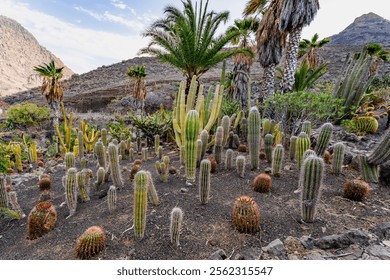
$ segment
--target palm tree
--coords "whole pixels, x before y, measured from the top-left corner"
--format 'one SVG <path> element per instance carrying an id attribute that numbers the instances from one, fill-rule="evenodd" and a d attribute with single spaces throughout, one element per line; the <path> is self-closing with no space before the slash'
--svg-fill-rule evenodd
<path id="1" fill-rule="evenodd" d="M 234 86 L 233 95 L 233 99 L 238 100 L 240 105 L 240 109 L 246 111 L 248 102 L 248 85 L 250 74 L 250 67 L 253 62 L 253 56 L 249 56 L 244 54 L 238 54 L 234 56 L 233 78 Z M 252 17 L 249 17 L 242 20 L 235 20 L 234 25 L 228 28 L 227 32 L 240 31 L 240 36 L 234 38 L 231 43 L 241 48 L 252 48 L 254 44 L 250 39 L 250 34 L 255 33 L 258 28 L 259 24 L 258 20 Z"/>
<path id="2" fill-rule="evenodd" d="M 249 0 L 246 4 L 243 14 L 246 17 L 252 15 L 258 16 L 256 15 L 260 14 L 264 14 L 263 13 L 267 5 L 272 0 Z"/>
<path id="3" fill-rule="evenodd" d="M 370 76 L 375 75 L 377 70 L 378 64 L 381 62 L 389 62 L 390 60 L 390 53 L 388 50 L 384 49 L 382 45 L 378 43 L 372 43 L 365 46 L 365 50 L 367 50 L 367 52 L 372 58 L 372 60 L 370 68 Z"/>
<path id="4" fill-rule="evenodd" d="M 134 105 L 138 114 L 143 114 L 144 110 L 144 102 L 146 95 L 146 89 L 144 79 L 146 76 L 145 67 L 141 65 L 136 65 L 138 66 L 133 66 L 129 67 L 127 74 L 131 80 L 129 81 L 134 80 L 134 83 L 132 95 L 134 101 Z"/>
<path id="5" fill-rule="evenodd" d="M 231 40 L 240 35 L 239 31 L 233 31 L 216 37 L 216 32 L 221 23 L 225 23 L 228 19 L 229 13 L 228 11 L 218 13 L 213 11 L 208 11 L 208 0 L 207 0 L 204 6 L 202 0 L 197 10 L 197 3 L 194 9 L 191 0 L 182 1 L 184 8 L 183 12 L 177 8 L 172 6 L 167 6 L 164 10 L 165 18 L 156 21 L 145 31 L 143 35 L 152 39 L 149 46 L 140 50 L 140 54 L 150 54 L 159 58 L 162 62 L 166 62 L 182 71 L 187 80 L 186 93 L 188 91 L 191 80 L 194 75 L 199 77 L 220 62 L 238 53 L 251 54 L 251 51 L 247 49 L 223 49 Z"/>
<path id="6" fill-rule="evenodd" d="M 57 68 L 54 61 L 52 61 L 48 64 L 40 65 L 34 67 L 34 71 L 38 72 L 41 77 L 42 75 L 43 80 L 41 88 L 41 92 L 45 97 L 53 113 L 53 127 L 59 125 L 60 108 L 60 104 L 63 99 L 63 89 L 60 80 L 63 75 L 62 71 L 64 67 Z"/>
<path id="7" fill-rule="evenodd" d="M 280 15 L 280 30 L 289 34 L 287 45 L 284 75 L 282 83 L 282 92 L 291 92 L 294 82 L 294 76 L 297 64 L 298 47 L 303 26 L 309 25 L 314 18 L 319 8 L 319 0 L 284 0 Z"/>
<path id="8" fill-rule="evenodd" d="M 298 58 L 304 57 L 308 62 L 311 69 L 315 69 L 317 66 L 319 62 L 320 58 L 319 51 L 324 45 L 328 44 L 331 40 L 330 38 L 325 38 L 321 40 L 317 40 L 319 39 L 319 36 L 316 32 L 311 39 L 312 40 L 305 39 L 301 40 L 299 44 Z"/>

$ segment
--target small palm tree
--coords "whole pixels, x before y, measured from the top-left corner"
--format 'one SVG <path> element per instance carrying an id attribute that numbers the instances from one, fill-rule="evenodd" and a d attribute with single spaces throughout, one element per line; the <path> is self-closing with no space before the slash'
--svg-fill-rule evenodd
<path id="1" fill-rule="evenodd" d="M 372 57 L 372 61 L 370 69 L 370 76 L 375 75 L 377 70 L 378 64 L 382 62 L 389 62 L 390 60 L 390 53 L 388 50 L 384 49 L 382 45 L 378 43 L 372 43 L 365 46 L 365 50 L 367 50 L 367 53 Z"/>
<path id="2" fill-rule="evenodd" d="M 62 102 L 64 93 L 63 92 L 62 84 L 59 80 L 61 79 L 63 75 L 62 71 L 64 67 L 57 68 L 54 61 L 52 61 L 48 64 L 40 65 L 34 67 L 34 71 L 38 72 L 41 77 L 42 75 L 43 79 L 41 88 L 41 92 L 45 97 L 53 113 L 53 126 L 59 125 L 60 107 L 60 103 Z"/>
<path id="3" fill-rule="evenodd" d="M 135 65 L 137 66 L 133 66 L 129 67 L 127 74 L 131 80 L 135 81 L 134 82 L 132 96 L 134 100 L 134 104 L 137 111 L 137 113 L 141 113 L 141 115 L 144 111 L 144 102 L 146 95 L 146 89 L 144 79 L 145 78 L 147 74 L 146 75 L 145 67 L 141 65 Z"/>
<path id="4" fill-rule="evenodd" d="M 330 38 L 325 38 L 321 40 L 317 40 L 319 39 L 319 36 L 316 32 L 311 39 L 312 40 L 305 39 L 301 40 L 299 44 L 299 47 L 298 58 L 304 57 L 308 62 L 311 69 L 317 68 L 316 67 L 320 60 L 320 56 L 319 51 L 324 45 L 328 44 L 331 40 Z"/>

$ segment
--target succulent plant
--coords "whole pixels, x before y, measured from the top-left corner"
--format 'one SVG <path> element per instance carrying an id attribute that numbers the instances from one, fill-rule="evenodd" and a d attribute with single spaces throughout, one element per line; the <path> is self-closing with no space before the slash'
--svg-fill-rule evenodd
<path id="1" fill-rule="evenodd" d="M 368 161 L 367 156 L 363 155 L 359 155 L 358 157 L 360 166 L 360 169 L 363 180 L 369 183 L 378 183 L 379 181 L 379 173 L 378 166 L 373 164 L 370 164 Z"/>
<path id="2" fill-rule="evenodd" d="M 247 196 L 241 196 L 236 199 L 233 205 L 232 210 L 232 217 L 233 223 L 235 227 L 239 232 L 253 234 L 257 232 L 260 228 L 260 211 L 259 207 L 255 201 L 251 197 Z"/>
<path id="3" fill-rule="evenodd" d="M 203 144 L 202 145 L 202 140 L 198 139 L 197 142 L 197 148 L 198 146 L 197 153 L 197 166 L 199 166 L 200 162 L 202 159 L 202 150 L 201 148 Z"/>
<path id="4" fill-rule="evenodd" d="M 120 189 L 123 188 L 123 182 L 120 170 L 120 166 L 118 156 L 118 150 L 115 144 L 110 143 L 107 148 L 108 150 L 109 162 L 110 172 L 113 183 L 116 187 Z"/>
<path id="5" fill-rule="evenodd" d="M 263 123 L 263 136 L 267 135 L 268 134 L 272 134 L 274 126 L 275 125 L 271 122 L 272 121 L 268 119 L 264 119 L 262 125 Z"/>
<path id="6" fill-rule="evenodd" d="M 81 169 L 87 168 L 87 164 L 88 162 L 86 158 L 84 157 L 83 156 L 80 160 L 80 165 Z"/>
<path id="7" fill-rule="evenodd" d="M 265 152 L 268 164 L 272 162 L 272 158 L 273 148 L 272 149 L 273 142 L 273 138 L 272 134 L 266 134 L 264 138 L 265 148 Z"/>
<path id="8" fill-rule="evenodd" d="M 215 173 L 217 168 L 217 164 L 218 165 L 214 157 L 208 157 L 206 158 L 210 161 L 211 165 L 211 173 Z"/>
<path id="9" fill-rule="evenodd" d="M 390 132 L 387 132 L 381 142 L 377 144 L 373 152 L 369 155 L 367 159 L 370 164 L 376 165 L 380 165 L 390 160 Z"/>
<path id="10" fill-rule="evenodd" d="M 159 136 L 158 134 L 154 136 L 154 140 L 155 154 L 158 155 L 160 146 L 160 134 Z"/>
<path id="11" fill-rule="evenodd" d="M 101 252 L 105 246 L 106 240 L 106 234 L 103 228 L 96 226 L 91 226 L 77 239 L 76 244 L 76 254 L 79 259 L 89 259 L 94 256 Z"/>
<path id="12" fill-rule="evenodd" d="M 240 139 L 238 135 L 239 134 L 233 134 L 233 144 L 231 148 L 238 148 L 240 145 Z"/>
<path id="13" fill-rule="evenodd" d="M 107 134 L 107 129 L 103 128 L 101 130 L 101 141 L 104 146 L 107 146 L 108 145 Z"/>
<path id="14" fill-rule="evenodd" d="M 17 212 L 20 217 L 23 218 L 26 216 L 20 206 L 18 202 L 17 195 L 18 194 L 14 191 L 10 191 L 8 194 L 10 207 L 13 211 Z"/>
<path id="15" fill-rule="evenodd" d="M 147 184 L 147 191 L 149 195 L 151 203 L 154 205 L 158 205 L 159 203 L 159 199 L 157 191 L 154 184 L 153 178 L 150 172 L 148 171 L 146 171 L 148 181 Z"/>
<path id="16" fill-rule="evenodd" d="M 98 161 L 99 166 L 104 168 L 105 170 L 106 168 L 106 156 L 105 147 L 103 143 L 104 142 L 98 141 L 95 144 L 94 149 L 94 153 Z"/>
<path id="17" fill-rule="evenodd" d="M 179 242 L 182 224 L 183 216 L 183 211 L 178 207 L 176 207 L 172 209 L 170 219 L 170 233 L 171 243 L 176 244 L 174 245 L 178 246 L 181 244 Z"/>
<path id="18" fill-rule="evenodd" d="M 248 121 L 248 139 L 249 153 L 251 165 L 251 169 L 253 170 L 258 169 L 259 165 L 259 160 L 260 138 L 260 114 L 257 108 L 258 107 L 252 107 L 249 114 Z"/>
<path id="19" fill-rule="evenodd" d="M 236 168 L 238 175 L 242 178 L 244 178 L 245 174 L 245 168 L 246 160 L 245 156 L 239 155 L 236 159 Z"/>
<path id="20" fill-rule="evenodd" d="M 299 171 L 301 167 L 301 166 L 303 162 L 303 157 L 306 150 L 310 149 L 310 140 L 307 134 L 303 132 L 301 132 L 298 137 L 297 142 L 296 152 L 296 156 L 298 168 Z"/>
<path id="21" fill-rule="evenodd" d="M 290 159 L 292 162 L 295 158 L 296 154 L 297 143 L 298 137 L 296 136 L 291 136 L 290 141 Z"/>
<path id="22" fill-rule="evenodd" d="M 158 147 L 157 155 L 159 159 L 161 159 L 163 155 L 163 147 L 161 146 Z"/>
<path id="23" fill-rule="evenodd" d="M 96 176 L 97 179 L 95 183 L 95 188 L 98 189 L 101 184 L 103 184 L 106 172 L 104 168 L 102 167 L 100 167 L 97 169 Z"/>
<path id="24" fill-rule="evenodd" d="M 78 187 L 77 176 L 77 171 L 75 168 L 71 168 L 67 170 L 66 174 L 63 179 L 63 184 L 65 189 L 66 201 L 67 206 L 69 211 L 69 217 L 75 214 L 77 206 L 77 191 Z"/>
<path id="25" fill-rule="evenodd" d="M 227 151 L 226 149 L 225 160 L 225 168 L 226 170 L 230 170 L 233 169 L 233 151 L 232 149 L 228 149 Z"/>
<path id="26" fill-rule="evenodd" d="M 148 159 L 148 148 L 144 147 L 146 148 L 142 148 L 141 152 L 142 156 L 142 160 L 144 161 L 147 161 Z"/>
<path id="27" fill-rule="evenodd" d="M 197 147 L 197 141 L 199 130 L 199 113 L 195 110 L 190 110 L 187 114 L 185 120 L 185 168 L 187 183 L 192 184 L 195 180 Z"/>
<path id="28" fill-rule="evenodd" d="M 332 135 L 333 129 L 333 125 L 330 123 L 326 123 L 321 126 L 321 128 L 320 133 L 317 140 L 317 143 L 314 149 L 317 155 L 318 156 L 322 157 L 329 144 Z"/>
<path id="29" fill-rule="evenodd" d="M 66 170 L 68 170 L 70 168 L 75 167 L 75 156 L 72 152 L 68 152 L 65 154 L 65 158 Z"/>
<path id="30" fill-rule="evenodd" d="M 254 191 L 262 193 L 269 193 L 271 189 L 272 185 L 272 179 L 268 174 L 262 173 L 255 177 L 255 178 L 253 182 L 253 187 Z"/>
<path id="31" fill-rule="evenodd" d="M 336 143 L 333 147 L 333 151 L 332 168 L 332 173 L 336 174 L 340 174 L 342 169 L 342 167 L 344 160 L 344 156 L 345 146 L 343 143 L 339 142 L 340 143 Z"/>
<path id="32" fill-rule="evenodd" d="M 345 197 L 352 200 L 359 201 L 360 201 L 367 197 L 371 189 L 369 185 L 363 180 L 357 179 L 353 179 L 355 180 L 347 180 L 344 185 L 344 197 Z"/>
<path id="33" fill-rule="evenodd" d="M 142 239 L 144 236 L 146 224 L 147 206 L 147 202 L 148 180 L 148 176 L 146 172 L 141 170 L 137 172 L 135 176 L 134 197 L 134 210 L 133 214 L 134 226 L 134 230 L 135 236 Z"/>
<path id="34" fill-rule="evenodd" d="M 0 208 L 8 208 L 8 197 L 7 192 L 5 186 L 5 179 L 3 175 L 0 175 Z"/>
<path id="35" fill-rule="evenodd" d="M 199 194 L 200 200 L 202 204 L 207 204 L 209 199 L 210 190 L 211 164 L 210 160 L 207 159 L 203 159 L 200 164 L 199 181 Z"/>
<path id="36" fill-rule="evenodd" d="M 28 238 L 31 240 L 38 238 L 49 232 L 53 228 L 57 218 L 57 213 L 54 207 L 51 202 L 45 201 L 37 204 L 31 211 L 28 216 L 27 224 L 28 232 Z"/>
<path id="37" fill-rule="evenodd" d="M 201 154 L 201 159 L 203 159 L 205 155 L 207 150 L 207 146 L 208 142 L 209 134 L 207 130 L 202 130 L 201 134 L 200 135 L 200 140 L 202 141 Z"/>
<path id="38" fill-rule="evenodd" d="M 182 146 L 180 149 L 179 153 L 180 153 L 179 155 L 180 159 L 180 163 L 181 165 L 185 165 L 186 159 L 185 150 L 185 146 Z"/>
<path id="39" fill-rule="evenodd" d="M 332 160 L 332 156 L 330 152 L 326 150 L 323 155 L 324 162 L 327 164 L 330 164 Z"/>
<path id="40" fill-rule="evenodd" d="M 222 161 L 222 157 L 223 143 L 224 131 L 222 126 L 218 126 L 215 135 L 214 155 L 216 161 L 219 165 Z"/>
<path id="41" fill-rule="evenodd" d="M 129 159 L 130 161 L 134 161 L 134 155 L 135 153 L 134 148 L 130 148 L 129 151 Z"/>
<path id="42" fill-rule="evenodd" d="M 23 218 L 17 212 L 8 208 L 6 208 L 0 207 L 0 221 L 8 221 L 17 220 Z"/>
<path id="43" fill-rule="evenodd" d="M 223 147 L 226 146 L 230 130 L 230 124 L 231 126 L 230 117 L 226 115 L 224 116 L 223 116 L 221 121 L 221 125 L 223 128 L 223 138 L 222 145 Z"/>
<path id="44" fill-rule="evenodd" d="M 127 146 L 125 141 L 123 139 L 119 144 L 119 153 L 121 156 L 121 160 L 125 160 L 126 158 L 126 152 Z"/>
<path id="45" fill-rule="evenodd" d="M 116 187 L 113 185 L 111 185 L 108 190 L 107 195 L 107 199 L 108 209 L 111 213 L 112 212 L 116 209 L 117 205 L 116 203 L 117 201 Z"/>
<path id="46" fill-rule="evenodd" d="M 245 142 L 247 141 L 248 133 L 248 121 L 244 116 L 241 120 L 240 125 L 240 135 L 241 139 Z"/>
<path id="47" fill-rule="evenodd" d="M 133 164 L 131 168 L 130 175 L 129 177 L 130 181 L 133 181 L 137 172 L 141 170 L 141 164 Z"/>
<path id="48" fill-rule="evenodd" d="M 272 175 L 277 176 L 279 176 L 281 171 L 282 163 L 284 155 L 284 149 L 282 144 L 277 144 L 273 152 L 272 161 Z"/>
<path id="49" fill-rule="evenodd" d="M 306 133 L 310 138 L 311 132 L 311 122 L 309 121 L 304 121 L 302 125 L 301 133 L 302 132 Z"/>
<path id="50" fill-rule="evenodd" d="M 373 116 L 369 116 L 365 115 L 367 116 L 357 116 L 352 118 L 352 123 L 357 134 L 362 135 L 362 134 L 371 133 L 375 133 L 378 129 L 379 125 L 377 119 Z"/>
<path id="51" fill-rule="evenodd" d="M 84 169 L 77 173 L 78 190 L 79 190 L 80 197 L 83 202 L 88 201 L 90 200 L 90 196 L 89 198 L 90 192 L 90 181 L 92 170 L 88 169 Z"/>

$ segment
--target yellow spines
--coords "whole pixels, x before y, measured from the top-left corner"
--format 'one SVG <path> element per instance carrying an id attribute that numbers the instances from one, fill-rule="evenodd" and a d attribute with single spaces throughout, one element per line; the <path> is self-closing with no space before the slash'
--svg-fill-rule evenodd
<path id="1" fill-rule="evenodd" d="M 186 116 L 191 109 L 192 111 L 195 103 L 195 99 L 197 94 L 198 84 L 196 75 L 195 74 L 192 78 L 188 94 L 187 98 L 186 111 Z"/>
<path id="2" fill-rule="evenodd" d="M 76 157 L 77 157 L 79 153 L 78 152 L 78 147 L 79 145 L 78 140 L 76 137 L 75 142 L 73 148 L 73 153 L 75 156 Z"/>
<path id="3" fill-rule="evenodd" d="M 203 128 L 208 131 L 209 131 L 214 124 L 220 112 L 221 104 L 222 106 L 223 93 L 224 87 L 219 85 L 217 85 L 215 91 L 214 97 L 212 103 L 212 107 L 210 116 L 205 127 Z"/>

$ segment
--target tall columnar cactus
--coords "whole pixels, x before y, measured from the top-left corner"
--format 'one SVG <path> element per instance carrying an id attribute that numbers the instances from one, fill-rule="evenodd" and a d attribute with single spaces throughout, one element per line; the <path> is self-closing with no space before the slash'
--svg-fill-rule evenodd
<path id="1" fill-rule="evenodd" d="M 209 134 L 207 130 L 202 130 L 200 136 L 200 140 L 202 141 L 201 154 L 201 159 L 203 159 L 206 153 L 207 147 L 209 136 Z"/>
<path id="2" fill-rule="evenodd" d="M 246 233 L 253 234 L 257 232 L 260 228 L 260 210 L 258 205 L 251 197 L 245 196 L 241 196 L 236 199 L 233 205 L 232 210 L 232 217 L 233 223 L 237 230 L 242 233 Z"/>
<path id="3" fill-rule="evenodd" d="M 197 166 L 199 166 L 200 162 L 202 159 L 202 148 L 203 144 L 201 139 L 198 139 L 197 142 L 197 148 L 198 146 L 197 153 Z"/>
<path id="4" fill-rule="evenodd" d="M 146 171 L 148 180 L 148 189 L 147 191 L 149 195 L 151 203 L 154 205 L 158 205 L 160 203 L 159 200 L 158 194 L 154 184 L 153 178 L 150 172 L 148 171 Z"/>
<path id="5" fill-rule="evenodd" d="M 63 179 L 63 184 L 65 189 L 66 201 L 67 206 L 69 211 L 69 217 L 75 214 L 77 206 L 77 191 L 78 187 L 77 176 L 77 172 L 76 168 L 69 168 L 66 173 L 66 174 Z"/>
<path id="6" fill-rule="evenodd" d="M 379 165 L 384 163 L 390 160 L 390 132 L 388 132 L 381 141 L 382 142 L 378 143 L 373 152 L 369 155 L 367 159 L 370 164 L 375 165 Z"/>
<path id="7" fill-rule="evenodd" d="M 199 115 L 198 111 L 194 110 L 190 110 L 187 115 L 185 119 L 185 151 L 186 165 L 185 163 L 186 178 L 189 183 L 195 182 L 196 161 L 197 149 L 197 141 L 199 130 Z"/>
<path id="8" fill-rule="evenodd" d="M 129 151 L 129 159 L 130 161 L 134 161 L 134 155 L 135 153 L 134 148 L 130 148 Z"/>
<path id="9" fill-rule="evenodd" d="M 135 176 L 134 197 L 134 210 L 133 214 L 134 226 L 134 232 L 136 237 L 143 238 L 145 233 L 147 209 L 147 202 L 148 180 L 148 176 L 146 172 L 141 170 L 137 172 Z"/>
<path id="10" fill-rule="evenodd" d="M 291 136 L 290 141 L 290 159 L 292 162 L 295 158 L 296 154 L 297 143 L 298 137 L 296 136 Z"/>
<path id="11" fill-rule="evenodd" d="M 65 155 L 65 166 L 67 171 L 70 167 L 71 168 L 75 167 L 75 155 L 71 152 L 67 152 Z"/>
<path id="12" fill-rule="evenodd" d="M 336 143 L 333 147 L 333 151 L 332 168 L 332 173 L 336 174 L 340 174 L 341 172 L 344 159 L 345 146 L 343 143 L 339 142 L 340 143 Z"/>
<path id="13" fill-rule="evenodd" d="M 319 136 L 318 135 L 317 143 L 315 147 L 315 151 L 317 155 L 318 156 L 322 157 L 329 144 L 332 135 L 333 129 L 333 125 L 330 123 L 326 123 L 322 125 Z"/>
<path id="14" fill-rule="evenodd" d="M 226 115 L 222 117 L 221 123 L 222 128 L 223 126 L 223 141 L 222 145 L 225 146 L 226 146 L 228 137 L 229 135 L 231 122 L 230 121 L 230 117 Z"/>
<path id="15" fill-rule="evenodd" d="M 303 132 L 301 132 L 298 136 L 297 142 L 296 153 L 296 157 L 298 168 L 299 171 L 301 167 L 303 162 L 303 156 L 306 151 L 306 150 L 310 149 L 310 140 L 307 134 Z"/>
<path id="16" fill-rule="evenodd" d="M 219 165 L 222 161 L 222 157 L 223 143 L 224 129 L 222 126 L 218 126 L 215 135 L 214 155 L 216 161 Z"/>
<path id="17" fill-rule="evenodd" d="M 266 119 L 264 119 L 263 122 L 263 136 L 267 135 L 268 134 L 272 134 L 273 130 L 273 125 L 271 121 L 272 120 Z"/>
<path id="18" fill-rule="evenodd" d="M 225 157 L 225 169 L 229 170 L 233 169 L 233 151 L 232 149 L 228 149 L 226 152 Z"/>
<path id="19" fill-rule="evenodd" d="M 368 161 L 367 156 L 363 155 L 359 155 L 358 157 L 360 165 L 360 169 L 363 180 L 369 183 L 378 183 L 379 181 L 379 173 L 378 166 L 376 165 L 370 164 Z"/>
<path id="20" fill-rule="evenodd" d="M 105 147 L 108 145 L 107 133 L 107 129 L 103 128 L 101 130 L 101 141 Z"/>
<path id="21" fill-rule="evenodd" d="M 161 146 L 159 146 L 157 153 L 158 158 L 161 159 L 163 156 L 163 147 Z"/>
<path id="22" fill-rule="evenodd" d="M 247 141 L 248 133 L 248 121 L 244 116 L 241 120 L 240 125 L 240 135 L 241 139 L 245 142 Z"/>
<path id="23" fill-rule="evenodd" d="M 98 161 L 99 166 L 105 169 L 106 169 L 106 156 L 105 147 L 103 143 L 104 142 L 99 141 L 95 143 L 94 149 L 94 153 Z"/>
<path id="24" fill-rule="evenodd" d="M 273 142 L 273 138 L 272 134 L 268 134 L 264 136 L 265 151 L 268 164 L 272 162 L 272 157 L 273 147 L 272 149 Z"/>
<path id="25" fill-rule="evenodd" d="M 211 168 L 211 164 L 210 160 L 206 159 L 205 159 L 200 162 L 199 182 L 199 197 L 202 204 L 207 204 L 209 199 L 210 189 L 210 184 Z"/>
<path id="26" fill-rule="evenodd" d="M 81 169 L 87 168 L 87 164 L 88 162 L 86 158 L 84 157 L 83 156 L 80 160 L 80 165 Z"/>
<path id="27" fill-rule="evenodd" d="M 8 193 L 10 208 L 17 213 L 22 218 L 24 218 L 26 216 L 20 206 L 18 202 L 17 195 L 18 194 L 14 191 L 12 191 Z"/>
<path id="28" fill-rule="evenodd" d="M 33 208 L 29 214 L 27 221 L 28 235 L 28 239 L 32 240 L 40 237 L 49 232 L 53 228 L 55 223 L 57 219 L 57 213 L 54 207 L 51 202 L 45 201 L 39 203 Z"/>
<path id="29" fill-rule="evenodd" d="M 154 138 L 154 145 L 155 149 L 155 153 L 157 156 L 159 152 L 160 142 L 160 135 L 155 135 Z"/>
<path id="30" fill-rule="evenodd" d="M 116 146 L 113 144 L 111 142 L 108 146 L 108 152 L 109 162 L 110 172 L 113 183 L 117 188 L 121 189 L 123 186 L 123 182 L 121 174 L 119 161 L 118 156 L 118 150 Z"/>
<path id="31" fill-rule="evenodd" d="M 311 122 L 309 121 L 304 121 L 302 125 L 301 133 L 302 132 L 306 133 L 310 138 L 311 132 Z"/>
<path id="32" fill-rule="evenodd" d="M 301 210 L 302 218 L 304 222 L 310 223 L 314 221 L 317 205 L 319 199 L 323 176 L 324 162 L 322 158 L 314 156 L 309 156 L 304 162 L 302 169 L 300 181 L 302 185 Z"/>
<path id="33" fill-rule="evenodd" d="M 282 162 L 284 155 L 284 150 L 283 145 L 279 144 L 277 144 L 273 152 L 272 161 L 272 174 L 275 176 L 279 176 L 282 164 Z"/>
<path id="34" fill-rule="evenodd" d="M 246 160 L 245 156 L 241 155 L 238 155 L 236 159 L 236 168 L 238 175 L 242 178 L 244 178 L 245 174 L 245 168 Z"/>
<path id="35" fill-rule="evenodd" d="M 251 165 L 252 170 L 257 169 L 258 169 L 259 165 L 259 161 L 260 139 L 260 114 L 257 108 L 258 107 L 252 107 L 249 114 L 248 121 L 248 139 L 249 153 Z"/>
<path id="36" fill-rule="evenodd" d="M 95 188 L 97 189 L 99 188 L 101 184 L 103 184 L 105 177 L 106 172 L 104 168 L 102 167 L 100 167 L 97 169 L 96 176 L 97 179 L 95 183 Z"/>
<path id="37" fill-rule="evenodd" d="M 124 160 L 125 160 L 126 156 L 126 150 L 127 146 L 125 141 L 123 140 L 122 140 L 119 145 L 119 154 L 121 155 L 121 159 Z"/>
<path id="38" fill-rule="evenodd" d="M 86 168 L 77 173 L 77 179 L 79 192 L 81 199 L 83 202 L 91 200 L 90 199 L 90 182 L 91 174 L 92 170 Z"/>
<path id="39" fill-rule="evenodd" d="M 83 138 L 84 136 L 82 131 L 78 131 L 77 135 L 78 143 L 78 156 L 80 160 L 84 155 L 84 140 Z"/>
<path id="40" fill-rule="evenodd" d="M 3 175 L 0 175 L 0 208 L 8 208 L 8 196 L 5 187 L 5 179 Z"/>
<path id="41" fill-rule="evenodd" d="M 142 148 L 141 152 L 142 154 L 142 159 L 143 161 L 147 161 L 148 159 L 148 148 L 144 147 L 146 148 Z"/>
<path id="42" fill-rule="evenodd" d="M 170 235 L 171 243 L 176 244 L 174 245 L 179 246 L 180 245 L 179 240 L 181 231 L 183 216 L 183 211 L 178 207 L 176 207 L 172 209 L 170 217 Z"/>
<path id="43" fill-rule="evenodd" d="M 113 185 L 111 185 L 108 190 L 107 195 L 107 199 L 108 209 L 111 213 L 112 212 L 116 209 L 117 205 L 116 203 L 117 201 L 116 187 Z"/>

